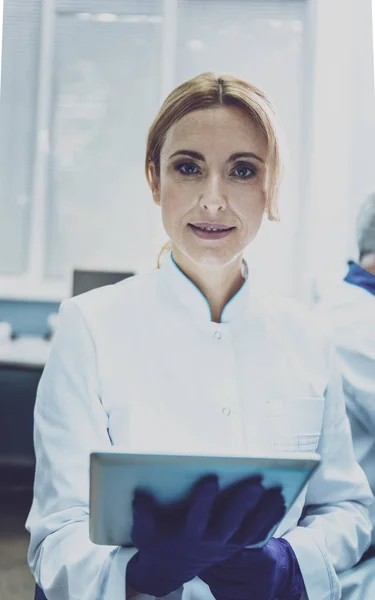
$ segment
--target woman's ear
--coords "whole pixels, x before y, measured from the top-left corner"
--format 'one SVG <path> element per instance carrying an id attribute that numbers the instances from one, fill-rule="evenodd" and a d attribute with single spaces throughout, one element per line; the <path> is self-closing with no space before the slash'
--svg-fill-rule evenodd
<path id="1" fill-rule="evenodd" d="M 160 177 L 157 173 L 155 163 L 151 160 L 148 167 L 148 173 L 149 177 L 148 178 L 154 201 L 158 205 L 160 205 Z"/>

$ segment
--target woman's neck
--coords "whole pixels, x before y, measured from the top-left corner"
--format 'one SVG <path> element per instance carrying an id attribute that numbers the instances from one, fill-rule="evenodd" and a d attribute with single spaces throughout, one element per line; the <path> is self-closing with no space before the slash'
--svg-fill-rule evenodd
<path id="1" fill-rule="evenodd" d="M 222 313 L 226 305 L 242 286 L 244 281 L 242 273 L 242 256 L 239 256 L 234 262 L 227 265 L 211 267 L 207 266 L 202 267 L 192 262 L 184 255 L 178 251 L 173 250 L 173 258 L 178 266 L 184 273 L 196 286 L 205 297 L 210 307 L 212 321 L 220 323 Z"/>

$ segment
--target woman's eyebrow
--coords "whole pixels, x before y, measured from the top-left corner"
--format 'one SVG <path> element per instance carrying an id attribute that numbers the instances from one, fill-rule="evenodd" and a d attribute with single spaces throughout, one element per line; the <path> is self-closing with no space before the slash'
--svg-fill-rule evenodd
<path id="1" fill-rule="evenodd" d="M 235 153 L 230 156 L 227 162 L 232 162 L 241 158 L 252 158 L 257 160 L 262 163 L 264 163 L 264 160 L 253 152 L 241 152 L 239 153 Z"/>
<path id="2" fill-rule="evenodd" d="M 193 158 L 197 160 L 204 161 L 204 157 L 201 153 L 191 150 L 178 150 L 169 157 L 170 159 L 178 155 L 189 156 L 187 157 Z"/>
<path id="3" fill-rule="evenodd" d="M 204 161 L 205 159 L 203 155 L 197 151 L 181 149 L 173 153 L 169 158 L 171 159 L 176 156 L 180 155 L 181 156 L 186 156 L 197 160 Z M 233 154 L 228 158 L 227 162 L 232 162 L 241 158 L 252 158 L 259 161 L 259 162 L 264 163 L 264 160 L 253 152 L 239 152 Z"/>

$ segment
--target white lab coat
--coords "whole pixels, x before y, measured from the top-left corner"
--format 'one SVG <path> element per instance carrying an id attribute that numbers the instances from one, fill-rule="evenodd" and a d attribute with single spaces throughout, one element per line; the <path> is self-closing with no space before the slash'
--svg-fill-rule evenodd
<path id="1" fill-rule="evenodd" d="M 328 316 L 332 324 L 340 367 L 343 377 L 343 384 L 348 414 L 351 426 L 355 453 L 358 460 L 367 475 L 373 494 L 375 490 L 375 296 L 361 287 L 342 281 L 330 289 L 319 305 L 318 311 Z M 344 598 L 355 600 L 373 600 L 375 596 L 375 558 L 363 564 L 342 576 L 342 583 L 344 590 Z M 369 509 L 373 528 L 372 535 L 372 544 L 375 545 L 375 504 Z"/>
<path id="2" fill-rule="evenodd" d="M 160 270 L 132 278 L 113 286 L 99 289 L 63 302 L 58 332 L 38 390 L 35 411 L 35 445 L 37 462 L 33 504 L 26 524 L 31 536 L 28 564 L 49 600 L 124 600 L 126 564 L 135 550 L 95 546 L 88 537 L 89 452 L 119 444 L 130 452 L 152 452 L 239 453 L 316 450 L 323 455 L 322 465 L 277 531 L 290 541 L 299 560 L 309 600 L 338 600 L 341 594 L 337 573 L 353 565 L 367 548 L 371 536 L 367 507 L 372 501 L 369 486 L 354 456 L 339 377 L 329 336 L 319 322 L 295 303 L 253 291 L 250 277 L 225 308 L 220 325 L 211 321 L 207 301 L 168 256 Z M 197 578 L 169 596 L 168 600 L 213 600 L 208 587 Z"/>

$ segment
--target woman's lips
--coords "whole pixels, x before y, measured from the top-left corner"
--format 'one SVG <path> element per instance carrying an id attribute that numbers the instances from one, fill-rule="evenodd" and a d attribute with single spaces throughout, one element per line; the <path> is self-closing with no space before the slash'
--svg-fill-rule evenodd
<path id="1" fill-rule="evenodd" d="M 236 228 L 225 225 L 206 223 L 198 223 L 194 224 L 189 224 L 190 228 L 196 236 L 202 239 L 210 240 L 214 240 L 221 239 L 228 236 Z"/>

